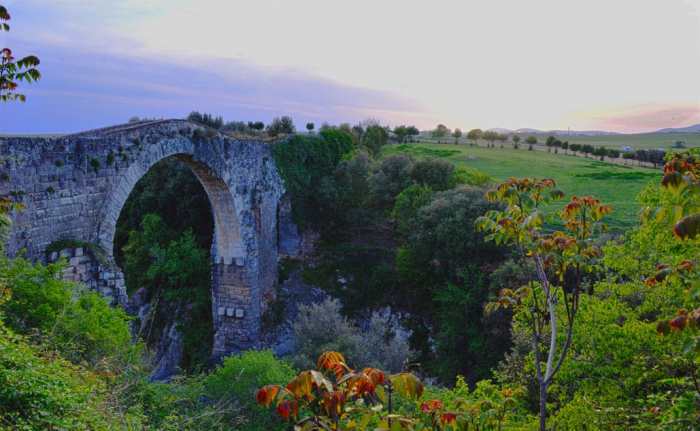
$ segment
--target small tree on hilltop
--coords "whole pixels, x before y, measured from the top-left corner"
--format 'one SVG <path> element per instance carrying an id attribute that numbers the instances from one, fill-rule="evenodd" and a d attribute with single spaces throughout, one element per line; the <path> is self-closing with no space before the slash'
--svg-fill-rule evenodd
<path id="1" fill-rule="evenodd" d="M 2 48 L 0 51 L 0 101 L 4 102 L 17 100 L 22 102 L 26 101 L 26 95 L 17 92 L 19 82 L 23 81 L 27 83 L 31 83 L 40 79 L 41 75 L 37 68 L 41 61 L 35 55 L 30 55 L 16 60 L 10 48 Z M 10 14 L 4 6 L 0 5 L 0 32 L 11 30 L 8 22 L 11 18 Z"/>
<path id="2" fill-rule="evenodd" d="M 473 129 L 468 132 L 467 137 L 468 140 L 472 141 L 472 145 L 478 145 L 478 141 L 482 136 L 483 133 L 482 130 L 477 128 L 478 129 Z"/>
<path id="3" fill-rule="evenodd" d="M 498 133 L 494 131 L 489 130 L 484 132 L 483 131 L 482 138 L 488 142 L 488 147 L 493 147 L 494 146 L 494 142 L 498 139 Z"/>
<path id="4" fill-rule="evenodd" d="M 400 125 L 402 126 L 396 126 L 393 130 L 394 135 L 395 135 L 398 142 L 401 143 L 405 142 L 406 138 L 408 135 L 408 129 L 409 128 L 404 125 Z"/>
<path id="5" fill-rule="evenodd" d="M 367 126 L 362 136 L 362 144 L 368 151 L 373 158 L 376 158 L 380 155 L 382 147 L 388 143 L 388 133 L 386 129 L 378 124 Z"/>
<path id="6" fill-rule="evenodd" d="M 421 133 L 420 132 L 417 127 L 413 126 L 408 126 L 407 129 L 407 133 L 409 137 L 413 140 L 413 137 L 417 136 Z"/>
<path id="7" fill-rule="evenodd" d="M 295 131 L 295 127 L 292 120 L 290 116 L 275 117 L 272 122 L 268 125 L 267 130 L 268 135 L 275 137 L 282 134 L 293 134 Z"/>
<path id="8" fill-rule="evenodd" d="M 460 128 L 455 128 L 455 129 L 452 134 L 452 135 L 455 139 L 455 144 L 457 144 L 459 143 L 459 139 L 462 135 L 462 132 Z"/>
<path id="9" fill-rule="evenodd" d="M 436 138 L 440 138 L 448 136 L 450 133 L 450 129 L 446 126 L 443 124 L 438 124 L 436 128 L 432 131 L 432 136 Z"/>
<path id="10" fill-rule="evenodd" d="M 519 135 L 513 135 L 511 139 L 513 144 L 513 148 L 516 149 L 520 148 L 519 147 L 519 143 L 520 139 L 521 139 Z"/>
<path id="11" fill-rule="evenodd" d="M 314 130 L 315 126 L 316 125 L 312 122 L 308 122 L 306 125 L 306 128 L 309 133 L 310 133 Z"/>
<path id="12" fill-rule="evenodd" d="M 501 307 L 513 308 L 518 319 L 527 323 L 528 332 L 531 337 L 534 357 L 535 379 L 539 387 L 539 403 L 540 431 L 546 431 L 547 402 L 548 391 L 568 352 L 572 343 L 574 325 L 578 310 L 583 276 L 593 270 L 602 253 L 593 239 L 601 227 L 600 220 L 612 210 L 592 197 L 573 197 L 560 213 L 558 222 L 550 225 L 563 224 L 564 230 L 544 230 L 545 218 L 542 209 L 546 204 L 563 197 L 563 193 L 555 188 L 555 183 L 552 179 L 537 180 L 528 178 L 520 179 L 511 178 L 487 194 L 487 199 L 504 205 L 506 209 L 490 211 L 475 221 L 477 229 L 486 233 L 486 239 L 501 244 L 510 244 L 518 251 L 521 260 L 530 259 L 534 264 L 535 272 L 528 284 L 516 290 L 502 289 L 496 302 L 488 305 L 488 311 Z"/>

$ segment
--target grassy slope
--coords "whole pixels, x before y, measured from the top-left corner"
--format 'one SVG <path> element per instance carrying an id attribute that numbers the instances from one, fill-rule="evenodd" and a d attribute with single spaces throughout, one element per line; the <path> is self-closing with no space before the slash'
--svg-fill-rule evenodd
<path id="1" fill-rule="evenodd" d="M 477 169 L 488 174 L 498 181 L 510 177 L 524 177 L 553 178 L 567 195 L 592 195 L 613 206 L 614 212 L 608 222 L 611 229 L 621 231 L 634 225 L 637 220 L 639 207 L 636 201 L 637 194 L 650 181 L 658 182 L 660 178 L 660 171 L 619 166 L 584 158 L 534 151 L 493 148 L 489 149 L 462 145 L 428 144 L 411 144 L 403 146 L 392 145 L 387 148 L 386 153 L 405 152 L 419 157 L 424 156 L 442 157 L 458 165 Z"/>
<path id="2" fill-rule="evenodd" d="M 624 146 L 629 146 L 635 149 L 654 149 L 663 148 L 668 150 L 675 141 L 684 141 L 688 147 L 700 147 L 700 133 L 686 134 L 677 133 L 661 134 L 653 133 L 655 134 L 640 134 L 600 136 L 560 136 L 559 138 L 563 140 L 567 140 L 571 143 L 588 144 L 596 146 L 604 146 L 607 148 L 621 148 Z M 546 136 L 538 136 L 539 140 L 543 142 L 546 140 Z"/>
<path id="3" fill-rule="evenodd" d="M 604 146 L 607 148 L 615 148 L 619 149 L 625 146 L 629 146 L 635 149 L 655 149 L 662 148 L 669 150 L 674 142 L 679 141 L 685 142 L 687 147 L 700 147 L 700 133 L 652 133 L 650 134 L 631 134 L 600 136 L 577 136 L 555 135 L 560 139 L 571 143 L 588 144 L 596 146 Z M 549 135 L 543 135 L 536 135 L 540 144 L 544 144 Z M 455 138 L 449 137 L 441 138 L 441 142 L 453 142 Z M 421 140 L 428 140 L 437 141 L 437 139 L 429 136 L 421 136 Z M 469 143 L 465 136 L 460 138 L 460 143 Z M 528 136 L 525 134 L 520 134 L 523 141 Z M 485 146 L 485 141 L 481 140 L 480 145 Z M 497 148 L 501 144 L 496 141 Z M 504 145 L 511 145 L 509 142 Z M 524 145 L 522 141 L 520 145 Z"/>

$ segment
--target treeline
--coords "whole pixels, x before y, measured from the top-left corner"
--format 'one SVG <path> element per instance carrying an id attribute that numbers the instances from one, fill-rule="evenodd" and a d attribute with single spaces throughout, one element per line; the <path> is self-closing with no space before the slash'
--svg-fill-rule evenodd
<path id="1" fill-rule="evenodd" d="M 590 144 L 570 143 L 551 135 L 546 138 L 543 144 L 547 147 L 548 152 L 558 153 L 562 149 L 566 155 L 570 151 L 574 154 L 578 153 L 588 156 L 598 157 L 602 160 L 606 157 L 616 159 L 621 157 L 627 160 L 635 160 L 659 166 L 663 164 L 667 152 L 661 149 L 644 149 L 634 150 L 630 148 L 621 150 L 607 148 L 603 146 L 595 146 Z M 470 146 L 479 145 L 479 141 L 485 141 L 488 148 L 495 148 L 495 143 L 499 141 L 501 149 L 509 142 L 513 149 L 519 149 L 523 138 L 518 134 L 506 134 L 490 130 L 472 129 L 465 134 Z M 436 128 L 431 131 L 431 137 L 439 139 L 449 137 L 453 137 L 455 145 L 460 143 L 460 139 L 463 135 L 461 129 L 457 128 L 453 131 L 443 124 L 439 124 Z M 528 150 L 533 151 L 535 145 L 541 145 L 537 136 L 531 135 L 525 137 L 523 142 L 528 145 Z M 683 148 L 683 142 L 675 142 L 673 148 Z"/>

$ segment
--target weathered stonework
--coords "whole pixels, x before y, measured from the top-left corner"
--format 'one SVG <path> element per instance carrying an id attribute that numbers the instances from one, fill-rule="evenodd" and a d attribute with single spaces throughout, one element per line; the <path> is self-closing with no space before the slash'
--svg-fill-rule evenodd
<path id="1" fill-rule="evenodd" d="M 107 263 L 101 263 L 99 258 L 90 250 L 82 247 L 75 248 L 67 248 L 60 251 L 51 253 L 47 259 L 49 263 L 54 263 L 62 259 L 67 260 L 67 265 L 62 274 L 63 279 L 85 284 L 90 289 L 100 293 L 108 299 L 112 305 L 125 304 L 127 300 L 126 289 L 123 273 Z"/>
<path id="2" fill-rule="evenodd" d="M 69 251 L 72 277 L 109 296 L 122 305 L 126 303 L 121 272 L 114 263 L 113 246 L 116 224 L 122 208 L 137 181 L 156 163 L 167 158 L 176 158 L 189 167 L 201 182 L 210 200 L 215 227 L 212 249 L 212 292 L 215 335 L 213 350 L 216 356 L 253 346 L 260 336 L 260 319 L 277 278 L 279 202 L 284 193 L 284 187 L 273 160 L 270 145 L 261 141 L 232 139 L 183 120 L 166 120 L 123 125 L 57 138 L 0 138 L 0 193 L 24 204 L 24 210 L 12 214 L 13 224 L 7 247 L 9 255 L 24 253 L 31 259 L 44 260 L 46 247 L 56 240 L 67 239 L 89 242 L 98 246 L 105 252 L 106 264 L 78 256 L 78 249 Z M 281 214 L 286 217 L 289 208 L 283 208 Z"/>

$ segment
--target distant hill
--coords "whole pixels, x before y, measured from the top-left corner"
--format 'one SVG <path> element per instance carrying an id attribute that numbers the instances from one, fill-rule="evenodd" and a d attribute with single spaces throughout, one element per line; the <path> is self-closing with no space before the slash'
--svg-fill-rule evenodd
<path id="1" fill-rule="evenodd" d="M 595 130 L 580 131 L 572 130 L 543 130 L 528 128 L 521 128 L 514 130 L 502 128 L 493 128 L 488 130 L 500 133 L 510 134 L 514 133 L 522 135 L 528 134 L 533 135 L 545 135 L 568 136 L 599 136 L 618 135 L 621 133 Z"/>
<path id="2" fill-rule="evenodd" d="M 655 132 L 651 132 L 654 133 L 700 133 L 700 124 L 696 124 L 691 126 L 676 128 L 666 128 L 658 130 Z"/>

